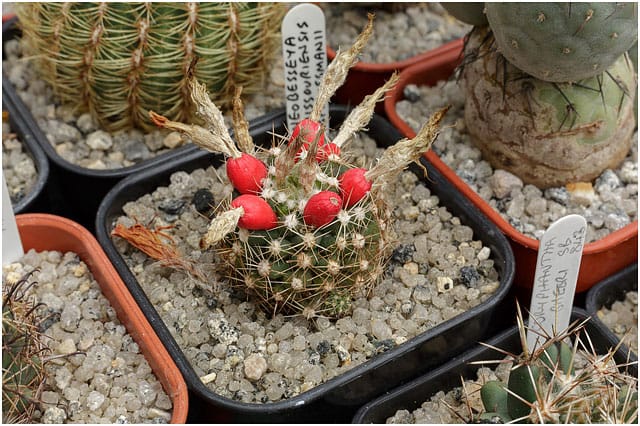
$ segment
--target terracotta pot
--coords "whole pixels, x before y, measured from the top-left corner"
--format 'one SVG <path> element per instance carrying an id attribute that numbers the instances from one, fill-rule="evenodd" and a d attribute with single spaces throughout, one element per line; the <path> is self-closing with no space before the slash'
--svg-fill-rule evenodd
<path id="1" fill-rule="evenodd" d="M 459 55 L 462 49 L 463 39 L 459 39 L 447 43 L 436 49 L 423 53 L 402 61 L 386 63 L 369 63 L 360 61 L 350 69 L 345 83 L 339 88 L 334 96 L 336 103 L 353 106 L 357 105 L 367 96 L 373 93 L 387 81 L 394 71 L 401 71 L 413 65 L 428 61 L 433 61 L 442 56 L 448 57 L 452 54 Z M 441 69 L 439 75 L 434 75 L 436 79 L 446 78 L 455 68 L 456 64 L 451 64 L 449 69 Z M 327 57 L 330 62 L 336 57 L 336 51 L 330 47 L 327 47 Z M 379 103 L 376 108 L 377 113 L 383 115 L 385 111 L 384 104 Z"/>
<path id="2" fill-rule="evenodd" d="M 585 244 L 578 280 L 576 293 L 584 292 L 598 282 L 636 261 L 638 257 L 638 224 L 637 220 L 597 241 Z M 539 244 L 539 241 L 520 233 L 470 187 L 431 150 L 425 156 L 453 185 L 494 222 L 510 241 L 516 258 L 516 270 L 515 285 L 529 291 L 532 287 Z M 403 89 L 409 84 L 434 86 L 439 80 L 447 79 L 460 61 L 463 46 L 460 42 L 455 49 L 444 50 L 401 72 L 400 80 L 394 89 L 389 93 L 384 102 L 385 112 L 390 122 L 406 137 L 414 137 L 416 133 L 396 112 L 396 103 L 403 99 Z"/>
<path id="3" fill-rule="evenodd" d="M 54 250 L 64 252 L 75 252 L 86 263 L 105 296 L 116 312 L 119 319 L 139 346 L 141 351 L 172 402 L 172 423 L 185 423 L 188 410 L 188 393 L 185 382 L 176 365 L 140 309 L 97 241 L 84 227 L 66 218 L 47 214 L 23 214 L 15 216 L 25 252 L 33 248 L 37 251 Z"/>

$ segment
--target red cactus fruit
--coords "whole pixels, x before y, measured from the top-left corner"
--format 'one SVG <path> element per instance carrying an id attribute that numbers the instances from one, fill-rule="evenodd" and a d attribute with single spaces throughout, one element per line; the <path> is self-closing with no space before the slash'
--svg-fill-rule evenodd
<path id="1" fill-rule="evenodd" d="M 288 143 L 290 143 L 301 133 L 304 140 L 304 149 L 308 149 L 309 145 L 314 142 L 317 134 L 320 131 L 321 127 L 320 123 L 307 118 L 302 120 L 295 126 Z M 324 135 L 320 135 L 318 143 L 319 148 L 325 144 Z"/>
<path id="2" fill-rule="evenodd" d="M 242 207 L 245 210 L 238 222 L 238 226 L 250 230 L 266 230 L 271 229 L 277 226 L 277 216 L 269 204 L 259 196 L 251 194 L 243 194 L 234 199 L 231 203 L 232 208 Z"/>
<path id="3" fill-rule="evenodd" d="M 312 196 L 311 196 L 307 202 L 303 212 L 303 216 L 304 222 L 308 225 L 316 227 L 320 227 L 333 221 L 339 212 L 342 206 L 342 199 L 339 194 L 331 191 L 322 191 Z"/>
<path id="4" fill-rule="evenodd" d="M 330 155 L 335 155 L 339 156 L 341 151 L 339 146 L 331 142 L 330 143 L 323 145 L 318 151 L 316 155 L 316 159 L 319 163 L 327 160 Z"/>
<path id="5" fill-rule="evenodd" d="M 226 165 L 227 176 L 234 187 L 242 194 L 258 194 L 262 188 L 262 180 L 268 176 L 268 169 L 264 163 L 258 159 L 246 153 L 242 153 L 241 157 L 237 158 L 228 158 Z"/>
<path id="6" fill-rule="evenodd" d="M 371 189 L 373 183 L 365 178 L 366 169 L 360 168 L 353 168 L 348 170 L 338 177 L 341 194 L 344 200 L 345 207 L 348 208 L 352 206 L 362 199 Z"/>

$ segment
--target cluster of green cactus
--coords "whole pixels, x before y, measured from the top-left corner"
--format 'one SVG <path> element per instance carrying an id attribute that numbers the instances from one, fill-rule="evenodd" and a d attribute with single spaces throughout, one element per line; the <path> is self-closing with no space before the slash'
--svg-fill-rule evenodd
<path id="1" fill-rule="evenodd" d="M 3 423 L 12 423 L 29 422 L 38 402 L 39 395 L 44 378 L 43 357 L 48 349 L 44 346 L 42 337 L 39 327 L 39 320 L 35 311 L 37 306 L 32 299 L 24 293 L 33 284 L 32 272 L 13 282 L 3 282 L 2 329 L 2 401 Z"/>
<path id="2" fill-rule="evenodd" d="M 198 58 L 197 77 L 206 82 L 216 101 L 224 108 L 229 105 L 237 85 L 244 87 L 246 93 L 259 89 L 265 77 L 269 60 L 277 50 L 280 21 L 286 9 L 285 4 L 269 3 L 132 3 L 128 2 L 88 3 L 43 3 L 16 3 L 16 11 L 29 54 L 37 60 L 41 77 L 49 83 L 62 102 L 91 113 L 105 129 L 152 128 L 147 113 L 150 109 L 162 110 L 175 120 L 192 120 L 193 113 L 187 90 L 187 71 L 194 59 Z"/>
<path id="3" fill-rule="evenodd" d="M 592 350 L 588 339 L 581 336 L 585 322 L 574 325 L 561 333 L 548 339 L 544 344 L 530 353 L 527 348 L 524 327 L 520 327 L 521 339 L 526 348 L 520 357 L 512 356 L 515 360 L 509 374 L 508 382 L 488 381 L 481 387 L 480 394 L 485 411 L 477 420 L 495 423 L 633 423 L 637 422 L 637 378 L 625 372 L 624 367 L 616 365 L 613 359 L 614 348 L 604 355 L 598 355 Z M 573 348 L 568 342 L 574 337 Z"/>
<path id="4" fill-rule="evenodd" d="M 627 154 L 631 145 L 635 120 L 633 110 L 637 81 L 633 64 L 626 53 L 637 40 L 637 3 L 517 3 L 473 3 L 473 21 L 477 23 L 467 38 L 461 75 L 465 99 L 465 120 L 472 141 L 494 167 L 507 170 L 517 175 L 525 182 L 543 188 L 593 180 L 606 169 L 617 167 Z M 470 21 L 468 17 L 455 8 L 450 12 L 460 19 Z"/>
<path id="5" fill-rule="evenodd" d="M 396 75 L 352 111 L 343 123 L 333 141 L 329 140 L 319 116 L 326 103 L 342 82 L 371 32 L 373 16 L 369 16 L 369 23 L 352 48 L 338 54 L 327 70 L 311 115 L 297 124 L 289 135 L 273 141 L 271 149 L 256 149 L 248 133 L 238 95 L 234 107 L 234 126 L 237 145 L 227 132 L 219 110 L 209 99 L 203 86 L 194 80 L 192 84 L 192 97 L 207 124 L 206 128 L 171 121 L 152 112 L 152 119 L 161 127 L 181 131 L 203 148 L 225 154 L 227 177 L 239 195 L 218 211 L 201 243 L 204 248 L 215 246 L 229 268 L 231 282 L 254 295 L 268 313 L 300 314 L 308 318 L 319 316 L 337 317 L 348 313 L 354 295 L 366 295 L 384 271 L 391 245 L 390 214 L 381 188 L 384 181 L 395 176 L 411 162 L 420 158 L 437 136 L 438 125 L 446 109 L 435 114 L 413 140 L 404 139 L 387 149 L 378 163 L 368 170 L 354 166 L 342 148 L 372 117 L 375 105 L 398 79 Z"/>

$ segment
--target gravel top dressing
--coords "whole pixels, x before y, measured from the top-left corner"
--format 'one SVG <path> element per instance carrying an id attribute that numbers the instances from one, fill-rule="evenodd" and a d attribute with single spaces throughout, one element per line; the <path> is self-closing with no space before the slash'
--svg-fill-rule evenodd
<path id="1" fill-rule="evenodd" d="M 171 419 L 172 402 L 153 373 L 137 344 L 119 321 L 114 310 L 102 293 L 86 264 L 75 253 L 51 251 L 37 252 L 31 249 L 19 261 L 3 267 L 3 285 L 11 280 L 18 279 L 34 269 L 39 269 L 32 278 L 37 283 L 28 290 L 35 300 L 45 305 L 41 309 L 45 339 L 52 355 L 58 357 L 45 364 L 46 376 L 39 409 L 34 414 L 32 421 L 43 423 L 168 423 Z"/>
<path id="2" fill-rule="evenodd" d="M 598 318 L 614 332 L 634 353 L 638 354 L 638 295 L 637 291 L 628 291 L 624 300 L 617 301 L 613 302 L 610 308 L 604 307 L 597 312 Z"/>
<path id="3" fill-rule="evenodd" d="M 637 131 L 634 135 L 635 142 L 627 157 L 616 170 L 607 169 L 594 181 L 592 191 L 569 190 L 565 187 L 557 187 L 541 190 L 533 185 L 525 185 L 517 176 L 500 169 L 494 170 L 490 164 L 482 158 L 480 151 L 471 143 L 464 120 L 464 96 L 459 85 L 455 80 L 438 82 L 434 87 L 409 85 L 404 88 L 404 99 L 396 104 L 397 113 L 412 129 L 417 130 L 426 116 L 446 103 L 452 105 L 445 118 L 442 131 L 432 149 L 452 170 L 519 232 L 532 238 L 539 239 L 549 225 L 559 218 L 572 213 L 584 216 L 588 225 L 586 242 L 594 242 L 637 220 L 638 186 Z"/>
<path id="4" fill-rule="evenodd" d="M 214 206 L 231 195 L 232 190 L 222 166 L 172 174 L 169 187 L 161 187 L 122 207 L 127 216 L 119 217 L 116 222 L 128 227 L 137 222 L 154 226 L 171 237 L 180 253 L 203 268 L 210 282 L 202 283 L 182 272 L 163 267 L 119 238 L 114 238 L 117 248 L 199 376 L 216 394 L 244 402 L 265 403 L 292 397 L 321 383 L 483 302 L 499 287 L 498 273 L 494 267 L 490 249 L 476 239 L 471 228 L 447 211 L 413 173 L 405 172 L 386 189 L 393 212 L 397 243 L 383 278 L 368 297 L 355 299 L 351 314 L 336 320 L 320 317 L 308 320 L 301 316 L 289 317 L 262 312 L 243 292 L 232 290 L 227 279 L 213 272 L 216 255 L 211 251 L 201 252 L 199 244 L 209 222 L 192 204 L 196 191 L 204 189 L 211 192 Z M 373 140 L 361 134 L 348 148 L 358 166 L 369 166 L 380 153 Z"/>
<path id="5" fill-rule="evenodd" d="M 37 172 L 34 161 L 30 154 L 25 150 L 25 146 L 16 134 L 11 132 L 8 122 L 3 122 L 2 135 L 2 164 L 5 182 L 6 182 L 12 204 L 15 205 L 28 195 L 35 185 L 37 178 Z"/>

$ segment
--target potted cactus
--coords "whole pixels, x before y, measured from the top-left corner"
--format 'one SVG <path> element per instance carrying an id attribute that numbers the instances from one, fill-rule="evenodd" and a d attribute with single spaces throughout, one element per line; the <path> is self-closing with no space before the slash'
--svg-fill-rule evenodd
<path id="1" fill-rule="evenodd" d="M 473 336 L 485 333 L 499 301 L 506 293 L 512 266 L 499 233 L 482 227 L 485 222 L 446 185 L 425 161 L 429 178 L 424 181 L 448 207 L 435 207 L 436 201 L 417 180 L 423 171 L 398 173 L 412 161 L 419 159 L 437 134 L 437 124 L 444 110 L 427 122 L 417 139 L 396 142 L 398 135 L 388 123 L 373 114 L 374 105 L 396 80 L 392 79 L 353 110 L 330 108 L 331 126 L 340 130 L 326 133 L 318 115 L 342 81 L 371 30 L 371 22 L 351 49 L 344 52 L 329 66 L 312 114 L 284 135 L 284 113 L 265 118 L 261 128 L 246 126 L 238 97 L 233 140 L 223 126 L 218 108 L 210 101 L 202 85 L 193 79 L 192 96 L 205 118 L 206 126 L 179 123 L 152 112 L 152 119 L 161 126 L 182 131 L 214 154 L 202 151 L 153 173 L 133 175 L 114 187 L 100 207 L 96 226 L 99 240 L 184 370 L 195 400 L 217 411 L 202 410 L 203 421 L 261 421 L 265 419 L 286 421 L 347 421 L 358 405 L 396 383 L 432 367 L 468 345 Z M 184 206 L 167 216 L 157 209 L 167 203 Z M 422 223 L 429 223 L 434 241 L 432 249 Z M 372 141 L 358 131 L 368 123 Z M 430 312 L 426 307 L 429 298 L 441 307 Z M 459 305 L 476 305 L 466 312 L 457 311 Z M 469 240 L 471 229 L 483 242 Z M 382 154 L 376 143 L 390 147 Z M 421 243 L 411 240 L 417 230 Z M 451 241 L 453 233 L 462 252 Z"/>
<path id="2" fill-rule="evenodd" d="M 3 171 L 14 213 L 22 213 L 40 211 L 47 211 L 47 203 L 49 195 L 47 191 L 49 176 L 49 162 L 44 152 L 36 142 L 32 131 L 22 119 L 15 106 L 5 95 L 5 85 L 3 76 Z"/>
<path id="3" fill-rule="evenodd" d="M 518 260 L 516 281 L 525 291 L 531 288 L 539 237 L 550 221 L 536 226 L 534 218 L 549 219 L 571 212 L 585 215 L 591 228 L 584 253 L 577 291 L 582 293 L 601 279 L 637 260 L 637 227 L 632 188 L 635 174 L 634 121 L 633 109 L 636 81 L 635 72 L 625 53 L 637 37 L 635 4 L 542 4 L 485 4 L 488 25 L 474 27 L 463 51 L 451 52 L 447 57 L 406 70 L 396 90 L 386 101 L 387 116 L 407 137 L 413 134 L 414 114 L 420 114 L 419 105 L 429 104 L 427 98 L 418 101 L 414 112 L 400 111 L 399 101 L 408 97 L 422 98 L 409 84 L 421 85 L 432 96 L 458 99 L 452 113 L 460 116 L 447 145 L 437 146 L 428 156 L 435 166 L 491 218 L 510 239 Z M 605 53 L 614 59 L 605 70 L 595 68 L 591 77 L 576 72 L 573 83 L 561 81 L 569 78 L 559 63 L 557 73 L 527 69 L 525 64 L 512 64 L 510 49 L 519 44 L 515 41 L 506 47 L 503 39 L 494 37 L 494 32 L 514 28 L 534 32 L 542 20 L 556 40 L 571 43 L 581 36 L 594 38 L 590 44 L 596 49 L 598 37 L 605 40 L 608 33 L 619 34 Z M 436 76 L 462 62 L 458 82 L 439 82 Z M 520 54 L 538 57 L 545 48 L 555 45 L 541 41 L 538 51 L 520 42 Z M 622 186 L 616 196 L 622 198 L 613 209 L 606 210 L 614 185 Z M 615 16 L 616 27 L 609 30 L 602 20 L 608 15 Z M 567 46 L 564 61 L 575 56 L 574 48 Z M 454 150 L 459 144 L 466 157 L 456 157 Z M 510 8 L 523 11 L 510 13 L 503 11 Z M 579 35 L 563 37 L 563 31 Z M 620 182 L 629 182 L 629 191 Z M 630 209 L 620 209 L 620 204 L 628 205 Z M 516 23 L 528 18 L 527 25 Z M 551 59 L 540 64 L 551 65 Z M 593 213 L 601 204 L 603 210 Z"/>
<path id="4" fill-rule="evenodd" d="M 172 119 L 185 119 L 193 115 L 192 107 L 185 93 L 185 71 L 195 57 L 200 58 L 196 74 L 206 82 L 215 100 L 226 106 L 237 85 L 243 86 L 245 95 L 263 90 L 278 40 L 279 22 L 286 8 L 283 4 L 261 3 L 112 3 L 17 3 L 15 9 L 17 17 L 3 24 L 3 68 L 8 78 L 7 90 L 52 163 L 52 173 L 59 182 L 60 187 L 56 213 L 76 220 L 91 230 L 99 201 L 117 181 L 134 172 L 160 164 L 172 155 L 181 155 L 195 148 L 177 134 L 162 133 L 147 119 L 148 109 L 164 110 Z M 30 59 L 27 67 L 20 59 L 21 50 Z M 122 24 L 128 29 L 121 34 Z"/>
<path id="5" fill-rule="evenodd" d="M 436 371 L 425 375 L 363 406 L 354 417 L 354 423 L 466 423 L 470 422 L 493 423 L 558 423 L 569 422 L 592 423 L 633 423 L 637 421 L 637 360 L 629 361 L 628 356 L 604 331 L 600 324 L 592 322 L 585 311 L 574 308 L 572 315 L 573 322 L 568 329 L 549 339 L 540 348 L 522 353 L 522 342 L 527 341 L 522 326 L 512 328 L 444 365 Z M 495 370 L 487 368 L 497 364 Z"/>
<path id="6" fill-rule="evenodd" d="M 601 322 L 613 339 L 622 341 L 622 347 L 626 347 L 634 353 L 636 358 L 638 351 L 638 314 L 637 310 L 638 268 L 636 263 L 608 277 L 594 286 L 586 293 L 585 308 L 595 322 Z"/>
<path id="7" fill-rule="evenodd" d="M 188 401 L 187 388 L 180 373 L 95 239 L 86 229 L 65 218 L 46 214 L 22 214 L 16 216 L 17 226 L 26 254 L 15 262 L 3 265 L 3 421 L 58 423 L 69 421 L 96 422 L 114 422 L 119 421 L 184 423 L 187 419 Z M 138 382 L 129 389 L 123 389 L 132 378 Z"/>

